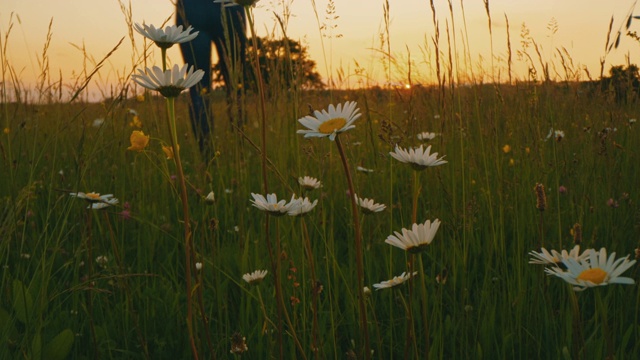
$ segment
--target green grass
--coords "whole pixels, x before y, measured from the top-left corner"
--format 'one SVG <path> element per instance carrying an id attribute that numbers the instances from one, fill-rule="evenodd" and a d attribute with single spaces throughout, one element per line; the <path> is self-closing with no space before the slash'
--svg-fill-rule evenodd
<path id="1" fill-rule="evenodd" d="M 582 249 L 604 247 L 620 256 L 635 256 L 640 220 L 637 189 L 639 128 L 628 120 L 637 117 L 638 99 L 619 104 L 605 93 L 585 91 L 584 84 L 525 82 L 509 85 L 482 84 L 433 88 L 300 91 L 293 96 L 278 88 L 270 88 L 266 109 L 269 189 L 283 199 L 302 194 L 296 179 L 307 174 L 321 180 L 324 187 L 304 194 L 320 204 L 305 218 L 269 218 L 250 204 L 251 193 L 262 193 L 259 98 L 250 92 L 246 98 L 248 121 L 242 134 L 229 126 L 222 93 L 212 92 L 216 121 L 213 145 L 219 153 L 214 159 L 201 159 L 189 128 L 186 93 L 177 99 L 177 112 L 181 155 L 188 180 L 195 258 L 204 265 L 193 282 L 196 348 L 203 358 L 228 358 L 233 334 L 245 336 L 249 350 L 243 356 L 256 359 L 280 357 L 274 279 L 265 238 L 265 221 L 269 221 L 269 239 L 280 242 L 283 295 L 293 328 L 284 324 L 283 358 L 302 358 L 291 336 L 294 329 L 307 358 L 344 359 L 351 351 L 362 354 L 353 228 L 346 182 L 335 144 L 326 139 L 302 139 L 297 119 L 308 113 L 308 103 L 316 109 L 347 100 L 357 101 L 363 115 L 353 129 L 341 135 L 359 195 L 387 205 L 385 212 L 362 217 L 365 281 L 368 287 L 406 271 L 409 255 L 384 243 L 385 237 L 412 225 L 413 169 L 388 156 L 397 141 L 403 148 L 419 145 L 416 134 L 422 130 L 442 133 L 428 144 L 449 163 L 417 173 L 421 191 L 417 207 L 417 222 L 438 218 L 443 222 L 431 246 L 414 263 L 420 274 L 408 284 L 371 293 L 366 299 L 369 334 L 375 358 L 431 358 L 454 359 L 536 358 L 543 359 L 575 358 L 576 348 L 583 358 L 605 358 L 610 335 L 616 359 L 634 359 L 640 357 L 640 291 L 637 286 L 612 285 L 574 294 L 579 308 L 572 305 L 573 291 L 563 280 L 546 276 L 541 265 L 530 265 L 528 252 L 540 248 L 569 249 L 573 246 L 572 227 L 579 222 L 583 231 Z M 0 284 L 0 358 L 54 358 L 68 346 L 68 358 L 191 358 L 187 326 L 182 211 L 174 162 L 165 160 L 160 143 L 169 143 L 164 100 L 148 95 L 144 101 L 109 99 L 101 103 L 17 102 L 1 104 L 0 175 L 0 262 L 3 266 Z M 322 285 L 317 311 L 319 351 L 312 352 L 313 289 L 302 221 L 306 224 L 317 278 Z M 79 191 L 115 194 L 121 204 L 101 211 L 87 211 L 86 203 L 67 194 Z M 129 109 L 135 109 L 151 142 L 145 153 L 127 151 L 131 130 Z M 246 284 L 241 276 L 258 268 L 271 271 L 257 287 Z M 545 185 L 548 206 L 542 214 L 536 207 L 535 183 Z M 406 347 L 407 305 L 412 307 L 415 342 Z M 597 308 L 599 296 L 606 307 L 608 332 Z M 565 131 L 562 141 L 546 138 L 550 128 Z M 203 197 L 214 190 L 217 202 L 208 205 Z M 95 261 L 99 255 L 109 258 L 105 267 Z M 624 275 L 638 278 L 636 265 Z M 102 127 L 91 126 L 95 118 L 104 118 Z M 356 166 L 374 169 L 371 173 L 355 171 Z M 436 282 L 436 276 L 446 274 L 446 282 Z M 123 217 L 126 202 L 131 218 Z"/>

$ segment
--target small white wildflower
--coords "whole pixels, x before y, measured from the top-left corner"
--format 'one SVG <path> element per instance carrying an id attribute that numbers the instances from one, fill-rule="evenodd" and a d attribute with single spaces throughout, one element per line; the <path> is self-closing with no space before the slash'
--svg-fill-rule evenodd
<path id="1" fill-rule="evenodd" d="M 215 203 L 215 195 L 213 191 L 210 191 L 206 197 L 205 198 L 205 202 L 210 205 Z"/>

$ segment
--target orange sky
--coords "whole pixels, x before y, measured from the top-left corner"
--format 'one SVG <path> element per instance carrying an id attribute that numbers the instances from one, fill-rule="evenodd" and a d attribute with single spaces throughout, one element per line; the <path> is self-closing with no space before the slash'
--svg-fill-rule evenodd
<path id="1" fill-rule="evenodd" d="M 451 43 L 455 40 L 458 50 L 453 61 L 461 72 L 480 77 L 485 81 L 506 80 L 507 34 L 505 15 L 508 19 L 514 71 L 517 78 L 525 78 L 527 65 L 516 56 L 521 47 L 521 32 L 524 25 L 540 48 L 542 61 L 551 63 L 551 75 L 557 77 L 566 76 L 556 50 L 565 48 L 576 70 L 587 68 L 593 78 L 601 72 L 599 62 L 605 55 L 604 49 L 609 22 L 614 15 L 614 33 L 622 26 L 634 1 L 601 0 L 494 0 L 489 2 L 492 21 L 492 37 L 489 32 L 487 13 L 482 0 L 452 0 L 454 17 L 452 22 L 447 0 L 434 0 L 440 31 L 441 51 L 448 57 L 446 28 L 450 29 Z M 412 81 L 417 82 L 430 82 L 435 74 L 432 13 L 428 0 L 389 0 L 390 18 L 389 34 L 392 58 L 400 65 L 392 67 L 391 73 L 385 72 L 380 39 L 384 31 L 384 0 L 335 0 L 336 20 L 329 21 L 326 16 L 327 0 L 287 0 L 292 15 L 287 24 L 287 35 L 308 45 L 310 55 L 318 64 L 318 70 L 325 81 L 339 69 L 347 76 L 339 85 L 355 87 L 361 82 L 371 84 L 383 84 L 387 82 L 406 82 L 409 58 L 412 64 Z M 41 71 L 42 54 L 51 20 L 51 42 L 47 51 L 50 78 L 55 81 L 62 77 L 64 83 L 73 84 L 85 68 L 91 70 L 94 62 L 100 61 L 124 36 L 124 42 L 109 59 L 91 85 L 91 98 L 101 97 L 101 92 L 130 73 L 134 51 L 120 3 L 129 8 L 129 0 L 60 0 L 52 1 L 30 0 L 3 0 L 4 5 L 0 11 L 0 32 L 8 63 L 26 87 L 33 87 Z M 135 22 L 159 25 L 168 17 L 173 24 L 173 6 L 170 0 L 131 0 L 132 17 Z M 272 13 L 283 14 L 283 1 L 262 0 L 254 11 L 258 35 L 270 33 L 281 36 Z M 625 35 L 618 49 L 606 55 L 605 74 L 611 65 L 625 64 L 627 55 L 634 63 L 640 54 L 640 44 Z M 332 37 L 326 31 L 322 37 L 318 23 L 335 26 Z M 533 58 L 535 65 L 541 73 L 539 57 L 531 46 L 527 51 Z M 177 47 L 170 51 L 171 61 L 182 63 Z M 140 51 L 143 38 L 135 32 L 135 47 Z M 356 74 L 356 62 L 363 68 L 367 78 Z M 640 20 L 636 20 L 629 30 L 640 31 Z M 493 40 L 493 72 L 491 68 L 491 40 Z M 151 61 L 159 61 L 159 53 L 155 53 Z M 82 47 L 90 58 L 85 63 Z M 550 29 L 553 22 L 558 26 L 554 33 Z M 578 71 L 582 79 L 586 78 L 585 71 Z M 466 33 L 464 27 L 462 4 L 466 22 Z M 318 17 L 314 12 L 315 2 Z"/>

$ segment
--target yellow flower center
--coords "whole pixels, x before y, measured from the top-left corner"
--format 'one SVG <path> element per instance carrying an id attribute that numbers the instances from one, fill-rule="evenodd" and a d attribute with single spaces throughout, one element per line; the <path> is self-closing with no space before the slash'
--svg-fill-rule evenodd
<path id="1" fill-rule="evenodd" d="M 342 128 L 347 123 L 346 119 L 342 118 L 334 118 L 324 122 L 318 127 L 318 131 L 324 134 L 330 134 Z"/>
<path id="2" fill-rule="evenodd" d="M 596 284 L 601 284 L 605 279 L 608 274 L 607 273 L 607 272 L 599 268 L 593 268 L 585 270 L 577 277 L 577 279 L 585 281 L 589 281 Z"/>
<path id="3" fill-rule="evenodd" d="M 86 198 L 90 199 L 91 200 L 98 200 L 100 198 L 100 194 L 92 192 L 91 193 L 87 193 L 85 194 Z"/>

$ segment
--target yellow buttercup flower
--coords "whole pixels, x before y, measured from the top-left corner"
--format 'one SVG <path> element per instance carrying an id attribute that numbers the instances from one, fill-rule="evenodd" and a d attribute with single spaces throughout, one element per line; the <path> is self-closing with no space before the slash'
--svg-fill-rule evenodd
<path id="1" fill-rule="evenodd" d="M 507 144 L 503 146 L 502 150 L 505 154 L 510 152 L 511 150 L 511 149 L 510 145 Z"/>
<path id="2" fill-rule="evenodd" d="M 172 146 L 167 146 L 163 145 L 162 148 L 163 151 L 166 156 L 167 160 L 172 159 L 174 159 L 174 151 Z M 179 152 L 179 144 L 177 147 L 177 148 Z"/>
<path id="3" fill-rule="evenodd" d="M 142 123 L 138 115 L 133 115 L 132 119 L 129 124 L 130 127 L 142 128 Z"/>
<path id="4" fill-rule="evenodd" d="M 145 135 L 143 131 L 135 130 L 134 130 L 130 136 L 130 140 L 131 146 L 126 149 L 129 150 L 141 152 L 148 146 L 149 140 L 149 136 Z"/>

